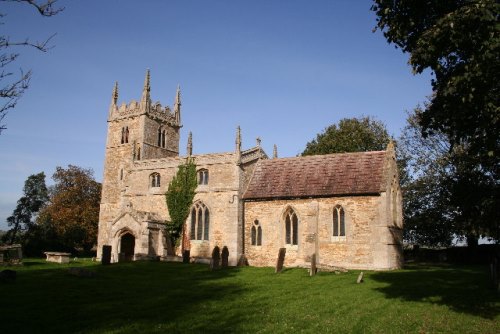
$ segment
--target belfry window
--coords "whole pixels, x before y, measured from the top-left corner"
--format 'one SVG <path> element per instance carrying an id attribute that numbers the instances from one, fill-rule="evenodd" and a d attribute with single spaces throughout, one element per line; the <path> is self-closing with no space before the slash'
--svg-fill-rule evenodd
<path id="1" fill-rule="evenodd" d="M 201 202 L 196 202 L 193 206 L 191 210 L 191 221 L 190 240 L 209 240 L 209 233 L 210 217 L 208 208 Z"/>
<path id="2" fill-rule="evenodd" d="M 251 245 L 257 246 L 261 246 L 262 244 L 262 229 L 260 225 L 258 220 L 256 220 L 255 219 L 254 224 L 251 229 Z"/>
<path id="3" fill-rule="evenodd" d="M 123 126 L 121 133 L 121 144 L 123 144 L 128 143 L 129 135 L 129 131 L 128 126 L 124 127 Z"/>
<path id="4" fill-rule="evenodd" d="M 200 185 L 204 185 L 208 184 L 209 176 L 208 170 L 206 169 L 202 169 L 198 171 L 198 184 Z"/>
<path id="5" fill-rule="evenodd" d="M 150 175 L 150 184 L 152 188 L 159 187 L 160 187 L 160 180 L 161 178 L 159 173 L 154 173 Z"/>
<path id="6" fill-rule="evenodd" d="M 290 208 L 286 213 L 285 216 L 285 239 L 286 237 L 285 243 L 288 245 L 298 245 L 298 219 L 296 214 L 293 209 Z"/>
<path id="7" fill-rule="evenodd" d="M 333 213 L 333 235 L 334 237 L 341 236 L 345 236 L 345 216 L 344 209 L 339 205 L 338 205 L 334 208 Z"/>
<path id="8" fill-rule="evenodd" d="M 158 130 L 158 137 L 157 146 L 161 147 L 162 145 L 161 146 L 162 140 L 161 141 L 162 137 L 161 127 L 159 127 Z"/>

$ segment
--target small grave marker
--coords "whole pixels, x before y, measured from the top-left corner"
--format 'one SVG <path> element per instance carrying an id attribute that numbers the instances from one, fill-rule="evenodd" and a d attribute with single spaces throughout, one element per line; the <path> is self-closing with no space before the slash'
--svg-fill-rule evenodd
<path id="1" fill-rule="evenodd" d="M 275 270 L 275 273 L 279 273 L 282 271 L 285 257 L 286 252 L 286 248 L 280 248 L 279 251 L 277 262 Z"/>
<path id="2" fill-rule="evenodd" d="M 224 246 L 221 253 L 221 266 L 222 268 L 226 268 L 228 267 L 228 263 L 229 251 L 227 247 L 228 246 Z"/>
<path id="3" fill-rule="evenodd" d="M 359 274 L 357 280 L 357 284 L 363 283 L 364 282 L 363 277 L 363 272 L 359 272 L 361 273 Z"/>
<path id="4" fill-rule="evenodd" d="M 210 269 L 212 270 L 216 270 L 219 268 L 220 258 L 220 250 L 218 246 L 215 246 L 212 252 L 212 256 L 210 265 Z"/>

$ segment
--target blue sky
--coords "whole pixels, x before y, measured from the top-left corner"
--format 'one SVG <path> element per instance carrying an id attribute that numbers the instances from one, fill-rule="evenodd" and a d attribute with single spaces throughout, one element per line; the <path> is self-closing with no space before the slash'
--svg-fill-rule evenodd
<path id="1" fill-rule="evenodd" d="M 8 127 L 0 137 L 0 229 L 7 229 L 5 219 L 12 213 L 28 175 L 45 171 L 49 185 L 55 167 L 71 164 L 93 169 L 97 180 L 102 181 L 106 128 L 106 118 L 114 82 L 119 81 L 119 103 L 139 100 L 146 69 L 151 69 L 151 95 L 153 100 L 172 106 L 177 84 L 182 86 L 182 123 L 180 150 L 184 155 L 188 131 L 193 131 L 193 153 L 233 151 L 236 126 L 241 125 L 244 149 L 253 146 L 257 136 L 261 136 L 264 149 L 271 155 L 273 144 L 277 144 L 280 157 L 298 155 L 318 132 L 345 117 L 373 116 L 385 123 L 390 133 L 397 138 L 405 122 L 405 112 L 424 102 L 431 91 L 429 74 L 412 76 L 407 56 L 387 43 L 380 32 L 371 33 L 376 21 L 368 0 L 309 1 L 303 0 L 204 1 L 200 0 L 168 1 L 97 1 L 58 1 L 66 10 L 54 17 L 44 19 L 26 4 L 0 2 L 0 12 L 4 13 L 2 31 L 15 39 L 41 40 L 57 32 L 52 44 L 56 46 L 46 54 L 23 48 L 15 68 L 33 69 L 33 76 L 29 90 L 4 120 Z"/>

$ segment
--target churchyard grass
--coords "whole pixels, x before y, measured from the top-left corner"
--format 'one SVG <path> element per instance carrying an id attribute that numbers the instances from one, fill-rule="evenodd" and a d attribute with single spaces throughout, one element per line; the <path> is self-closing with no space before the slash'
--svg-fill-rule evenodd
<path id="1" fill-rule="evenodd" d="M 8 267 L 17 271 L 16 281 L 0 282 L 0 332 L 5 333 L 163 333 L 190 332 L 245 333 L 249 332 L 272 333 L 464 333 L 500 333 L 500 295 L 488 288 L 488 272 L 486 266 L 427 266 L 419 265 L 391 272 L 364 272 L 364 283 L 355 284 L 359 271 L 351 271 L 339 274 L 322 272 L 311 278 L 306 269 L 287 269 L 276 275 L 273 268 L 231 268 L 210 272 L 207 265 L 155 262 L 136 262 L 103 266 L 88 260 L 77 260 L 64 265 L 47 263 L 43 260 L 24 259 L 24 266 Z M 83 267 L 97 274 L 93 277 L 78 277 L 67 274 L 70 267 Z"/>

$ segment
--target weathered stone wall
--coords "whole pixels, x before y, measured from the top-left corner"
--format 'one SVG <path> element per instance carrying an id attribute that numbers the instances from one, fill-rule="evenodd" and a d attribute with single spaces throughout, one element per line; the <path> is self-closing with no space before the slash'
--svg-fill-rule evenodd
<path id="1" fill-rule="evenodd" d="M 312 253 L 317 253 L 317 260 L 319 264 L 362 269 L 390 269 L 398 267 L 393 258 L 394 248 L 387 222 L 381 214 L 385 205 L 385 196 L 355 196 L 345 197 L 245 202 L 245 252 L 250 264 L 257 266 L 275 266 L 279 248 L 283 247 L 287 249 L 285 260 L 285 266 L 309 266 Z M 290 206 L 297 214 L 299 221 L 298 246 L 285 245 L 285 234 L 284 213 Z M 341 205 L 345 212 L 346 237 L 333 237 L 333 210 L 336 205 Z M 251 246 L 251 228 L 257 219 L 262 229 L 262 246 Z"/>

